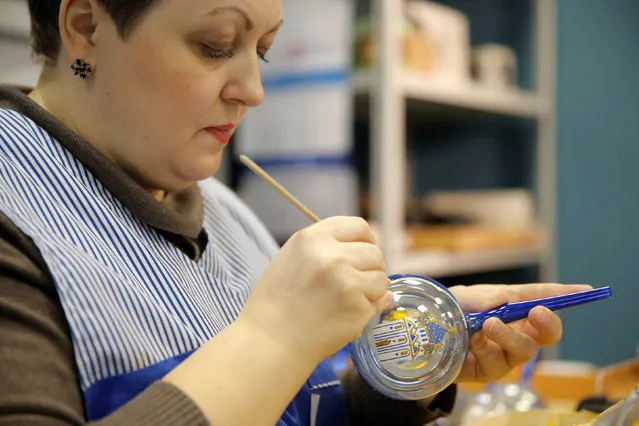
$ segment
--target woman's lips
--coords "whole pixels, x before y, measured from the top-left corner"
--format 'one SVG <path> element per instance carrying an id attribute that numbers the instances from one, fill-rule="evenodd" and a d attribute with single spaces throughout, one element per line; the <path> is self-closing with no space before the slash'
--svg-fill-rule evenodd
<path id="1" fill-rule="evenodd" d="M 209 127 L 205 129 L 208 133 L 221 143 L 226 145 L 230 140 L 235 130 L 236 126 L 231 124 L 221 126 Z"/>

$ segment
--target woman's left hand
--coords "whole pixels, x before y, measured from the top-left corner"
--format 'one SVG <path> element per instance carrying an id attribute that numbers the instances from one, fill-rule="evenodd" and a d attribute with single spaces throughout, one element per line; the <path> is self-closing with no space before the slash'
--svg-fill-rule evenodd
<path id="1" fill-rule="evenodd" d="M 560 340 L 562 333 L 562 322 L 557 315 L 545 307 L 537 306 L 529 313 L 528 318 L 507 325 L 496 318 L 490 318 L 484 324 L 482 329 L 471 337 L 469 354 L 458 377 L 457 382 L 489 382 L 501 378 L 515 368 L 534 357 L 539 347 L 552 345 Z M 493 308 L 502 304 L 560 295 L 592 289 L 589 285 L 544 284 L 455 286 L 450 289 L 465 312 L 478 312 Z"/>

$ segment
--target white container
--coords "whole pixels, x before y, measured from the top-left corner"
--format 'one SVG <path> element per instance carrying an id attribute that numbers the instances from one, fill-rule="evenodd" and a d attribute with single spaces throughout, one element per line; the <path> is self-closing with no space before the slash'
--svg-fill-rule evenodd
<path id="1" fill-rule="evenodd" d="M 509 189 L 505 190 L 482 190 L 460 191 L 435 191 L 429 194 L 424 201 L 424 206 L 426 210 L 434 214 L 441 215 L 463 216 L 472 220 L 478 225 L 490 226 L 497 228 L 529 228 L 535 226 L 534 202 L 530 191 L 523 189 Z"/>
<path id="2" fill-rule="evenodd" d="M 513 89 L 517 87 L 517 56 L 513 49 L 503 45 L 495 44 L 486 44 L 476 47 L 473 51 L 473 65 L 475 77 L 478 83 L 484 86 L 496 89 Z"/>
<path id="3" fill-rule="evenodd" d="M 434 79 L 451 83 L 467 83 L 471 80 L 470 75 L 471 47 L 470 40 L 469 19 L 462 11 L 430 1 L 418 0 L 413 0 L 408 2 L 406 11 L 411 20 L 416 23 L 426 36 L 433 47 L 434 67 L 432 75 Z"/>

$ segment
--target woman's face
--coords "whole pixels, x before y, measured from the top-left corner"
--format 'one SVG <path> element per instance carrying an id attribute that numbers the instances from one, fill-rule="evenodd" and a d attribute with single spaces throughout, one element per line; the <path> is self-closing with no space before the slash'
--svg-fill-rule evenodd
<path id="1" fill-rule="evenodd" d="M 112 24 L 97 25 L 93 36 L 95 69 L 92 90 L 94 123 L 93 136 L 99 138 L 105 153 L 148 189 L 177 190 L 213 175 L 219 168 L 223 151 L 231 135 L 249 107 L 258 106 L 264 98 L 258 63 L 266 54 L 281 23 L 281 0 L 158 0 L 136 25 L 123 42 Z"/>

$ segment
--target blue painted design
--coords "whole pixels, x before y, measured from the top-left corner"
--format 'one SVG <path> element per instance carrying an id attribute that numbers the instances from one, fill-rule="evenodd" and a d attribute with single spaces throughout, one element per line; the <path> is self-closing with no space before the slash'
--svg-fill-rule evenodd
<path id="1" fill-rule="evenodd" d="M 448 330 L 434 323 L 430 323 L 426 325 L 430 339 L 428 343 L 432 345 L 436 345 L 441 342 L 448 332 Z"/>

